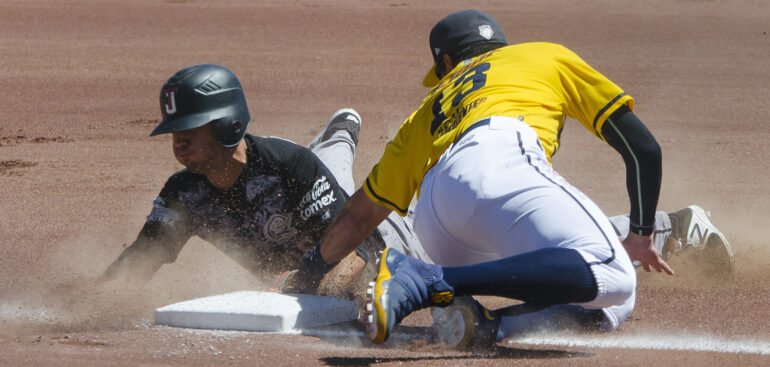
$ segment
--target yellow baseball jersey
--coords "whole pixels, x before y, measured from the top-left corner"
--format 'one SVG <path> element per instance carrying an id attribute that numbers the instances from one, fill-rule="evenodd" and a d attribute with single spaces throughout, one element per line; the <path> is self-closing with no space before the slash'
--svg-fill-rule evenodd
<path id="1" fill-rule="evenodd" d="M 560 45 L 549 43 L 526 43 L 503 47 L 475 57 L 459 64 L 432 89 L 419 108 L 403 123 L 395 137 L 387 145 L 380 161 L 372 170 L 364 184 L 364 189 L 369 198 L 404 215 L 424 176 L 456 138 L 475 122 L 491 116 L 506 116 L 521 119 L 536 131 L 549 160 L 559 147 L 559 138 L 566 116 L 574 118 L 590 131 L 603 139 L 600 132 L 605 119 L 621 105 L 626 104 L 633 110 L 633 99 L 620 88 L 590 66 L 573 52 Z"/>

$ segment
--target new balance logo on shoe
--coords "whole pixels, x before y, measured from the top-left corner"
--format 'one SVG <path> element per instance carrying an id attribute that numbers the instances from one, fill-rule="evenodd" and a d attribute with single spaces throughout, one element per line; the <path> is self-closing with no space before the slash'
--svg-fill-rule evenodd
<path id="1" fill-rule="evenodd" d="M 698 224 L 694 223 L 692 228 L 688 236 L 688 244 L 692 245 L 696 247 L 704 243 L 708 237 L 709 233 L 708 227 L 702 230 Z"/>

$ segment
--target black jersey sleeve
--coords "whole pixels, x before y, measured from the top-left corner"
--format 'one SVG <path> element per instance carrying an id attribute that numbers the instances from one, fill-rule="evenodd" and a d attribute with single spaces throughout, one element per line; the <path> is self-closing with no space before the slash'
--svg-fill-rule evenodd
<path id="1" fill-rule="evenodd" d="M 627 189 L 630 200 L 630 231 L 640 235 L 649 235 L 653 232 L 655 216 L 661 186 L 662 168 L 662 157 L 661 148 L 651 133 L 633 112 L 625 105 L 619 108 L 609 116 L 602 128 L 602 134 L 607 142 L 620 153 L 625 163 Z"/>
<path id="2" fill-rule="evenodd" d="M 342 209 L 347 199 L 347 196 L 329 170 L 312 151 L 304 147 L 298 146 L 292 157 L 291 164 L 288 168 L 289 185 L 293 193 L 291 200 L 295 203 L 296 214 L 305 225 L 312 234 L 315 241 L 319 240 L 333 219 Z"/>
<path id="3" fill-rule="evenodd" d="M 191 236 L 186 224 L 186 214 L 184 209 L 178 202 L 176 198 L 181 177 L 177 175 L 171 177 L 153 203 L 153 208 L 135 241 L 121 253 L 119 257 L 108 268 L 105 274 L 106 279 L 124 278 L 141 281 L 149 280 L 156 271 L 165 263 L 170 263 L 174 261 L 186 242 Z"/>

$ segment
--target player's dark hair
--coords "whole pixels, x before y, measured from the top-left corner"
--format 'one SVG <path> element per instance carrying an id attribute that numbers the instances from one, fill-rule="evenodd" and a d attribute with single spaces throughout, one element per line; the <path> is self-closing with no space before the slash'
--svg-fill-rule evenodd
<path id="1" fill-rule="evenodd" d="M 448 54 L 455 64 L 462 61 L 488 52 L 508 45 L 501 43 L 476 43 L 454 54 Z M 440 60 L 436 67 L 436 73 L 440 80 L 443 75 L 444 65 L 443 60 Z"/>

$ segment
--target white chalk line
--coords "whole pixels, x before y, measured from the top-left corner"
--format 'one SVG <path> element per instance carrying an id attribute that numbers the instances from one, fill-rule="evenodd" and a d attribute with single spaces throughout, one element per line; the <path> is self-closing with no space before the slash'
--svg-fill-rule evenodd
<path id="1" fill-rule="evenodd" d="M 636 349 L 666 350 L 716 352 L 725 353 L 770 355 L 770 340 L 744 337 L 728 337 L 717 335 L 684 333 L 677 335 L 668 334 L 628 335 L 614 333 L 606 335 L 594 335 L 590 336 L 568 335 L 533 336 L 509 340 L 509 344 L 566 346 L 564 347 Z M 30 310 L 28 306 L 22 307 L 18 304 L 0 304 L 0 319 L 21 320 L 36 322 L 51 322 L 56 318 L 56 314 L 44 308 L 39 308 Z M 364 333 L 356 330 L 338 330 L 297 329 L 276 333 L 283 334 L 298 334 L 322 337 L 365 337 Z M 395 332 L 391 336 L 395 338 L 407 340 L 424 337 L 425 335 Z"/>
<path id="2" fill-rule="evenodd" d="M 509 340 L 509 344 L 544 345 L 597 348 L 641 349 L 714 352 L 725 353 L 770 355 L 770 341 L 761 339 L 741 337 L 728 337 L 716 335 L 683 333 L 679 335 L 626 335 L 614 333 L 610 335 L 596 336 L 566 335 L 562 336 L 534 336 L 521 339 Z"/>
<path id="3" fill-rule="evenodd" d="M 616 334 L 600 336 L 578 336 L 574 335 L 531 337 L 509 340 L 508 344 L 541 345 L 547 345 L 573 347 L 594 348 L 639 349 L 714 352 L 725 353 L 770 355 L 770 341 L 760 339 L 740 337 L 735 338 L 706 334 L 701 335 L 684 333 L 679 335 L 622 335 Z M 364 333 L 358 331 L 302 329 L 304 330 L 293 330 L 285 333 L 324 337 L 365 337 Z M 407 340 L 424 337 L 422 334 L 394 333 L 390 337 Z"/>
<path id="4" fill-rule="evenodd" d="M 591 348 L 639 349 L 685 351 L 770 355 L 770 341 L 756 338 L 738 337 L 727 337 L 718 335 L 683 333 L 676 335 L 669 334 L 651 335 L 623 335 L 615 333 L 611 334 L 587 336 L 569 335 L 533 336 L 517 339 L 508 339 L 507 344 L 513 344 Z M 363 332 L 355 330 L 294 329 L 289 331 L 275 332 L 269 332 L 265 334 L 278 334 L 303 335 L 321 337 L 366 337 Z M 426 337 L 423 334 L 394 332 L 390 337 L 404 340 Z M 242 332 L 246 334 L 251 332 Z"/>

